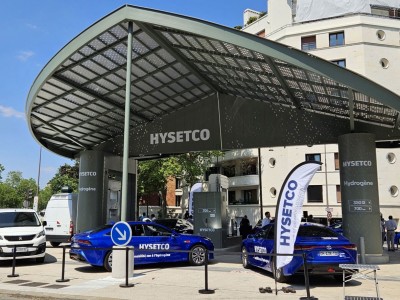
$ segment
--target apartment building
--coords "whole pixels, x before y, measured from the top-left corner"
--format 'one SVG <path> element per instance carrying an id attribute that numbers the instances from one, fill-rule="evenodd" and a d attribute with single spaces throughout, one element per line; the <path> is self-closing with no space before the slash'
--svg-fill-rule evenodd
<path id="1" fill-rule="evenodd" d="M 284 1 L 270 0 L 266 2 L 266 13 L 245 9 L 242 30 L 296 48 L 327 60 L 360 74 L 399 94 L 400 90 L 399 77 L 396 62 L 400 56 L 400 5 L 397 0 L 353 0 L 350 8 L 346 0 L 302 0 Z M 299 163 L 308 160 L 317 160 L 323 163 L 321 167 L 312 180 L 307 192 L 304 205 L 304 215 L 311 215 L 322 222 L 328 222 L 328 212 L 332 219 L 341 218 L 341 208 L 340 173 L 338 144 L 310 145 L 238 150 L 226 152 L 224 156 L 216 158 L 210 173 L 218 173 L 227 176 L 229 181 L 228 198 L 229 217 L 238 221 L 245 215 L 249 217 L 251 224 L 255 225 L 262 216 L 261 212 L 270 211 L 273 218 L 281 186 L 290 170 Z M 381 143 L 376 150 L 379 188 L 379 200 L 382 214 L 386 219 L 390 214 L 397 220 L 400 216 L 400 148 L 383 148 Z M 188 207 L 189 194 L 187 188 L 182 188 L 179 179 L 170 181 L 167 201 L 168 207 L 177 214 L 184 213 Z"/>
<path id="2" fill-rule="evenodd" d="M 400 94 L 399 73 L 396 62 L 400 56 L 400 6 L 398 1 L 388 0 L 354 0 L 351 5 L 344 5 L 345 1 L 312 0 L 282 1 L 270 0 L 266 3 L 267 13 L 247 9 L 244 13 L 243 31 L 285 44 L 330 61 L 360 74 L 399 94 Z M 230 151 L 216 161 L 216 165 L 221 173 L 229 177 L 229 207 L 230 217 L 239 219 L 246 214 L 254 225 L 261 216 L 261 210 L 270 212 L 274 216 L 276 204 L 282 183 L 292 168 L 299 163 L 308 160 L 317 160 L 322 162 L 321 170 L 315 175 L 308 189 L 304 205 L 304 215 L 310 214 L 323 222 L 327 222 L 328 211 L 333 219 L 341 217 L 341 202 L 338 147 L 335 143 L 328 145 L 312 145 L 253 149 Z M 381 212 L 386 219 L 390 215 L 397 219 L 400 217 L 400 198 L 399 194 L 400 180 L 400 148 L 381 148 L 377 146 L 377 158 L 379 189 L 379 197 Z M 252 174 L 243 173 L 243 166 L 251 165 Z"/>

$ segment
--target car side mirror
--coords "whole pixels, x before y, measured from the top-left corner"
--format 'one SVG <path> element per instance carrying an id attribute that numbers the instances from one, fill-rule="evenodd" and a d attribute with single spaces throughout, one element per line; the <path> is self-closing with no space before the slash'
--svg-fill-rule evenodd
<path id="1" fill-rule="evenodd" d="M 250 234 L 246 237 L 249 238 L 255 238 L 255 235 L 254 234 Z"/>
<path id="2" fill-rule="evenodd" d="M 43 221 L 42 224 L 44 226 L 48 225 L 47 224 L 47 221 Z"/>

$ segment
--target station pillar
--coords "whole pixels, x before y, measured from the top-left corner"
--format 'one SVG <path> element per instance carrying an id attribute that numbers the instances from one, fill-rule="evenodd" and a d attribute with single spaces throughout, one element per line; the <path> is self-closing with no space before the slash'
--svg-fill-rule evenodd
<path id="1" fill-rule="evenodd" d="M 382 247 L 380 223 L 380 213 L 376 156 L 375 135 L 368 133 L 352 133 L 339 136 L 339 151 L 340 173 L 341 195 L 342 207 L 343 227 L 344 235 L 357 245 L 358 250 L 365 249 L 365 255 L 366 263 L 384 263 L 388 261 L 388 256 L 382 254 Z M 363 239 L 364 245 L 360 244 Z"/>
<path id="2" fill-rule="evenodd" d="M 92 229 L 104 224 L 103 215 L 103 210 L 104 178 L 104 153 L 100 151 L 88 150 L 80 153 L 79 184 L 78 190 L 79 190 L 77 213 L 76 230 L 77 233 L 90 229 Z"/>

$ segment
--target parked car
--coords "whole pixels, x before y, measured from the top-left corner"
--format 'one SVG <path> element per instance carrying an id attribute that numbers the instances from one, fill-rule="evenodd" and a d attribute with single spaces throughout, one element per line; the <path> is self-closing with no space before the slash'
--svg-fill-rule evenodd
<path id="1" fill-rule="evenodd" d="M 196 235 L 186 234 L 182 234 L 154 222 L 128 222 L 132 231 L 132 238 L 127 246 L 134 246 L 134 264 L 137 265 L 155 263 L 188 261 L 193 265 L 200 265 L 204 264 L 206 257 L 206 250 L 213 251 L 215 247 L 209 238 Z M 70 254 L 70 258 L 75 260 L 84 261 L 94 266 L 103 266 L 107 271 L 111 271 L 112 267 L 112 251 L 113 243 L 111 237 L 111 231 L 113 224 L 109 224 L 99 228 L 74 235 L 72 239 Z M 186 250 L 189 252 L 170 252 L 167 250 Z M 213 253 L 209 253 L 209 259 L 214 259 Z"/>
<path id="2" fill-rule="evenodd" d="M 310 274 L 329 274 L 334 276 L 337 280 L 342 281 L 342 270 L 338 264 L 353 264 L 357 262 L 357 250 L 356 245 L 352 243 L 346 238 L 323 225 L 314 223 L 301 223 L 295 243 L 294 252 L 296 254 L 306 253 L 308 269 Z M 274 264 L 275 260 L 273 256 L 264 255 L 274 251 L 274 224 L 269 224 L 256 234 L 250 236 L 242 242 L 242 263 L 245 269 L 251 266 L 258 267 L 274 273 Z M 285 266 L 277 270 L 275 275 L 277 282 L 286 282 L 293 274 L 303 274 L 303 256 L 294 256 L 291 262 Z"/>
<path id="3" fill-rule="evenodd" d="M 337 222 L 332 224 L 328 227 L 330 228 L 334 231 L 338 233 L 343 235 L 343 233 L 342 222 Z"/>
<path id="4" fill-rule="evenodd" d="M 170 218 L 172 219 L 157 219 L 152 222 L 154 222 L 162 225 L 176 231 L 176 232 L 183 233 L 193 234 L 194 233 L 194 229 L 193 224 L 188 221 L 184 219 L 174 219 Z"/>
<path id="5" fill-rule="evenodd" d="M 46 243 L 45 231 L 37 213 L 32 209 L 0 209 L 0 260 L 13 260 L 14 246 L 16 246 L 15 255 L 17 259 L 35 258 L 37 263 L 43 263 L 45 259 Z"/>

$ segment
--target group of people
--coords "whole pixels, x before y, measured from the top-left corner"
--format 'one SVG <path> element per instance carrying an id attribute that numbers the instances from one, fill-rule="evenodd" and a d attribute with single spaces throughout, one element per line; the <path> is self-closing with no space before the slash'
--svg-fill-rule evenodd
<path id="1" fill-rule="evenodd" d="M 253 231 L 253 229 L 247 216 L 245 214 L 240 223 L 240 225 L 239 230 L 243 240 L 244 239 L 247 238 L 248 234 L 251 234 Z M 265 212 L 265 216 L 262 220 L 261 226 L 262 228 L 267 225 L 271 222 L 270 212 L 266 211 L 268 212 Z"/>
<path id="2" fill-rule="evenodd" d="M 382 243 L 382 247 L 386 236 L 388 251 L 395 251 L 394 245 L 395 243 L 395 232 L 397 228 L 397 224 L 396 222 L 391 215 L 387 218 L 389 219 L 385 221 L 382 215 L 381 216 L 381 223 Z"/>
<path id="3" fill-rule="evenodd" d="M 147 217 L 146 213 L 144 211 L 140 217 L 139 216 L 139 221 L 147 222 L 151 222 L 155 220 L 156 220 L 155 214 L 151 214 L 150 217 Z"/>

